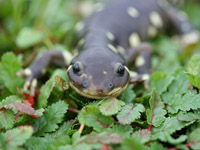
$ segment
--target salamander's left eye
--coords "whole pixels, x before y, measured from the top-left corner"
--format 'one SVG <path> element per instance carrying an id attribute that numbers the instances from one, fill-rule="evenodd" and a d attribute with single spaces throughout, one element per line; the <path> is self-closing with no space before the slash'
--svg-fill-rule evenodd
<path id="1" fill-rule="evenodd" d="M 123 75 L 125 70 L 125 67 L 121 64 L 120 64 L 117 69 L 117 73 L 121 75 Z"/>
<path id="2" fill-rule="evenodd" d="M 75 63 L 72 68 L 74 69 L 72 70 L 76 73 L 80 71 L 80 65 L 77 63 Z"/>

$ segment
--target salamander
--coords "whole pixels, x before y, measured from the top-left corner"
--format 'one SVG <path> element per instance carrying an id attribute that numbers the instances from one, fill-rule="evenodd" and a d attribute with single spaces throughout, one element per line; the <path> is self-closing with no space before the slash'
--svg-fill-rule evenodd
<path id="1" fill-rule="evenodd" d="M 27 90 L 30 86 L 32 94 L 37 85 L 37 80 L 43 73 L 51 63 L 61 66 L 68 66 L 67 73 L 70 86 L 77 92 L 83 96 L 94 99 L 100 99 L 112 97 L 116 97 L 122 93 L 130 82 L 141 81 L 148 81 L 150 77 L 150 71 L 152 50 L 152 46 L 145 41 L 155 37 L 160 32 L 167 31 L 169 27 L 173 27 L 178 33 L 185 44 L 195 43 L 199 40 L 199 36 L 198 32 L 188 20 L 185 14 L 167 1 L 165 0 L 112 0 L 107 3 L 103 9 L 97 12 L 77 25 L 78 35 L 81 38 L 78 56 L 74 56 L 67 51 L 52 50 L 44 52 L 32 63 L 30 67 L 17 74 L 26 76 L 26 82 L 24 86 L 24 90 Z M 128 68 L 134 65 L 135 67 L 135 72 L 131 72 Z"/>

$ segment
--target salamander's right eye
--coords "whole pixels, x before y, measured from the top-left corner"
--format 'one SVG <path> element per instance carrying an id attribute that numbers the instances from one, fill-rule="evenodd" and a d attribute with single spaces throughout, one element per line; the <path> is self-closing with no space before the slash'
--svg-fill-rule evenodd
<path id="1" fill-rule="evenodd" d="M 117 69 L 117 73 L 121 75 L 123 75 L 125 70 L 124 66 L 121 64 L 120 64 Z"/>
<path id="2" fill-rule="evenodd" d="M 77 73 L 80 71 L 80 65 L 77 63 L 73 64 L 73 68 L 72 66 L 74 72 Z"/>

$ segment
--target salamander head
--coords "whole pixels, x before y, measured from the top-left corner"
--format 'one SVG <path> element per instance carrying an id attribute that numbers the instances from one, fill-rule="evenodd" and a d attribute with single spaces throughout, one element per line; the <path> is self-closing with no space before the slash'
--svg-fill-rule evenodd
<path id="1" fill-rule="evenodd" d="M 69 80 L 70 86 L 80 94 L 83 96 L 94 99 L 100 99 L 112 97 L 115 97 L 119 95 L 124 91 L 128 84 L 129 80 L 129 71 L 126 66 L 123 65 L 123 59 L 119 56 L 115 54 L 114 55 L 112 51 L 105 51 L 105 53 L 99 50 L 88 50 L 83 52 L 80 56 L 73 60 L 72 65 L 70 65 L 67 72 Z"/>

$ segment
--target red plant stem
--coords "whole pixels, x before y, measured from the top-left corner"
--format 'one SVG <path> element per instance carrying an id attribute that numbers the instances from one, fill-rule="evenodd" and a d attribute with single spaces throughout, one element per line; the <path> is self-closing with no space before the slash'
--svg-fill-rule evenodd
<path id="1" fill-rule="evenodd" d="M 194 144 L 195 144 L 195 142 L 192 142 L 184 144 L 185 146 L 189 147 Z M 170 148 L 167 150 L 179 150 L 179 148 L 173 147 L 174 148 Z"/>
<path id="2" fill-rule="evenodd" d="M 72 108 L 68 108 L 68 112 L 69 111 L 76 113 L 79 113 L 79 110 Z"/>
<path id="3" fill-rule="evenodd" d="M 152 130 L 152 125 L 149 125 L 148 130 L 149 131 L 151 132 Z"/>
<path id="4" fill-rule="evenodd" d="M 189 142 L 191 143 L 187 143 L 184 145 L 188 147 L 194 144 L 196 143 L 194 142 Z"/>

